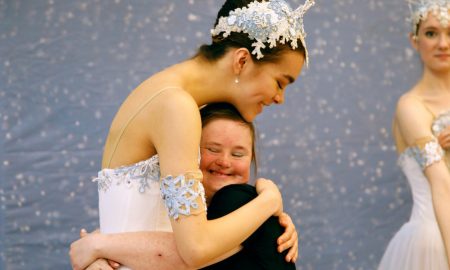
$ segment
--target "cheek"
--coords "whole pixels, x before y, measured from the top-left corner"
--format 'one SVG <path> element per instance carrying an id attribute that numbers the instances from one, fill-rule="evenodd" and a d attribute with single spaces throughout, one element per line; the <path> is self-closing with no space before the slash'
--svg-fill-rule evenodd
<path id="1" fill-rule="evenodd" d="M 204 171 L 208 169 L 208 167 L 214 160 L 214 156 L 210 154 L 206 151 L 202 151 L 201 153 L 200 166 L 200 170 Z"/>
<path id="2" fill-rule="evenodd" d="M 242 177 L 243 183 L 245 183 L 249 181 L 250 173 L 250 167 L 251 163 L 250 160 L 245 160 L 237 162 L 234 164 L 236 173 L 237 173 Z"/>

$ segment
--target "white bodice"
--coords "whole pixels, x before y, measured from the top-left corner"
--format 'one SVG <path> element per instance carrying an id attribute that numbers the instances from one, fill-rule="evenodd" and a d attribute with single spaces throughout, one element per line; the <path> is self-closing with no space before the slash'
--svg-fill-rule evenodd
<path id="1" fill-rule="evenodd" d="M 164 202 L 161 196 L 159 181 L 160 176 L 159 159 L 157 154 L 147 160 L 139 162 L 133 165 L 120 167 L 115 169 L 103 169 L 98 174 L 98 178 L 94 179 L 98 184 L 99 205 L 100 229 L 102 233 L 110 233 L 140 231 L 172 231 L 170 222 Z"/>

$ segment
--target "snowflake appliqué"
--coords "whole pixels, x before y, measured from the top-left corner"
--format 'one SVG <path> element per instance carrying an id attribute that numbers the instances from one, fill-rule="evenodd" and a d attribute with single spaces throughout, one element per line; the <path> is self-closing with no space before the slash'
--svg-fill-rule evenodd
<path id="1" fill-rule="evenodd" d="M 189 174 L 183 174 L 175 177 L 170 175 L 160 180 L 160 185 L 161 195 L 164 201 L 170 217 L 176 220 L 181 215 L 188 216 L 192 214 L 190 209 L 199 209 L 200 206 L 197 198 L 201 198 L 201 202 L 206 210 L 206 205 L 204 187 L 198 178 L 190 176 Z"/>

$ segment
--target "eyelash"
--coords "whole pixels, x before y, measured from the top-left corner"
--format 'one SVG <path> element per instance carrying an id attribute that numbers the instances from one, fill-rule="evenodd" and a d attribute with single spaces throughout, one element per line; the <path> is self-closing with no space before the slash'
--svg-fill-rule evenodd
<path id="1" fill-rule="evenodd" d="M 279 89 L 283 89 L 283 88 L 280 82 L 277 81 L 277 84 Z"/>
<path id="2" fill-rule="evenodd" d="M 434 31 L 426 31 L 425 34 L 425 36 L 430 37 L 432 37 L 436 36 L 436 32 Z"/>
<path id="3" fill-rule="evenodd" d="M 209 148 L 211 147 L 207 148 L 207 150 L 214 153 L 218 153 L 219 151 L 219 150 L 215 148 Z"/>

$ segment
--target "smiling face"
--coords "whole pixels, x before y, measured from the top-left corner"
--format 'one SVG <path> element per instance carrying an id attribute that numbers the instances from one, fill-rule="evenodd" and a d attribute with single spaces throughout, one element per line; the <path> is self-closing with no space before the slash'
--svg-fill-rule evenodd
<path id="1" fill-rule="evenodd" d="M 250 128 L 243 123 L 227 119 L 215 119 L 203 127 L 201 139 L 201 157 L 200 168 L 204 175 L 203 183 L 208 201 L 215 192 L 226 185 L 247 183 L 250 176 L 250 170 L 252 158 L 252 148 L 253 142 Z"/>
<path id="2" fill-rule="evenodd" d="M 249 63 L 239 76 L 239 81 L 238 86 L 240 94 L 233 103 L 242 115 L 245 120 L 249 122 L 253 121 L 256 116 L 262 112 L 265 106 L 269 106 L 273 104 L 282 104 L 284 100 L 284 92 L 287 86 L 292 83 L 299 75 L 304 64 L 304 57 L 302 53 L 296 51 L 288 50 L 279 56 L 278 62 L 266 62 L 257 64 L 252 61 Z"/>
<path id="3" fill-rule="evenodd" d="M 412 35 L 411 40 L 413 47 L 418 51 L 425 66 L 431 70 L 441 72 L 446 72 L 450 71 L 450 25 L 443 25 L 433 13 L 429 13 L 425 20 L 420 22 L 420 24 L 417 35 Z"/>

